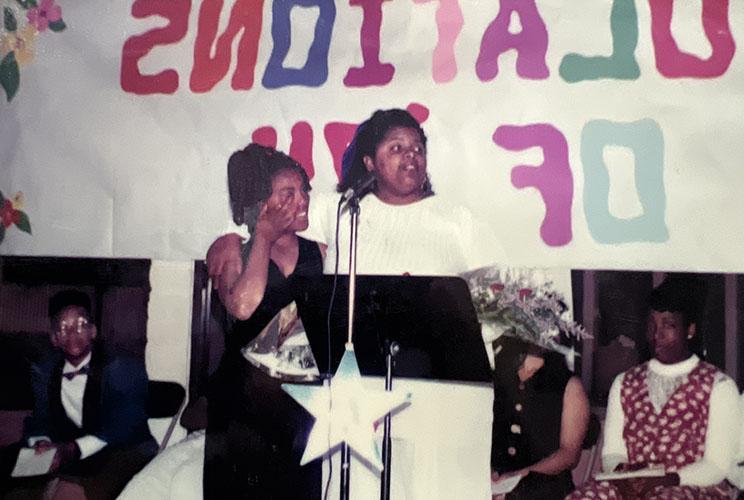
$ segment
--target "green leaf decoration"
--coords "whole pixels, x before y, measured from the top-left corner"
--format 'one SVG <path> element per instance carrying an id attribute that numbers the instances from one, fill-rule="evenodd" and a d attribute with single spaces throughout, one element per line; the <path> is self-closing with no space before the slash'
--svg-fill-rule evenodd
<path id="1" fill-rule="evenodd" d="M 12 11 L 9 7 L 4 7 L 4 27 L 7 32 L 15 32 L 17 29 L 17 21 Z"/>
<path id="2" fill-rule="evenodd" d="M 55 32 L 59 32 L 64 30 L 66 27 L 66 25 L 62 19 L 57 20 L 59 21 L 50 22 L 48 25 L 49 29 Z"/>
<path id="3" fill-rule="evenodd" d="M 3 225 L 1 223 L 0 225 L 0 242 L 1 244 L 3 240 L 5 235 L 5 229 Z"/>
<path id="4" fill-rule="evenodd" d="M 16 225 L 18 229 L 31 235 L 31 228 L 30 221 L 26 213 L 22 211 L 19 211 L 20 219 Z"/>
<path id="5" fill-rule="evenodd" d="M 26 0 L 27 9 L 28 8 L 34 8 L 38 7 L 37 1 L 35 0 Z"/>
<path id="6" fill-rule="evenodd" d="M 20 81 L 20 74 L 18 65 L 13 51 L 10 51 L 0 63 L 0 85 L 5 90 L 7 101 L 10 102 L 16 93 L 18 89 Z"/>
<path id="7" fill-rule="evenodd" d="M 29 4 L 28 0 L 16 0 L 19 5 L 25 9 L 27 9 L 29 8 Z"/>

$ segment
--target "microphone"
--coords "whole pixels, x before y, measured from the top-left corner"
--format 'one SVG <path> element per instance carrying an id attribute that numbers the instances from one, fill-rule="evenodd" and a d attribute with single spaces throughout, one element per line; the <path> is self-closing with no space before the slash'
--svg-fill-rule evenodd
<path id="1" fill-rule="evenodd" d="M 339 203 L 345 203 L 352 199 L 360 200 L 374 189 L 376 185 L 376 178 L 374 174 L 370 172 L 359 180 L 352 186 L 344 192 Z"/>

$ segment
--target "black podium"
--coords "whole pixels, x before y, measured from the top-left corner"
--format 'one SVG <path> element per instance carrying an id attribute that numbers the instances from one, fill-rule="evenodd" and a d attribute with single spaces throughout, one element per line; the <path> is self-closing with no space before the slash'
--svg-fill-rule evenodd
<path id="1" fill-rule="evenodd" d="M 397 342 L 400 347 L 395 363 L 394 376 L 399 377 L 463 381 L 491 381 L 490 369 L 477 318 L 466 282 L 459 277 L 432 277 L 357 275 L 353 344 L 362 375 L 385 376 L 385 359 L 388 342 Z M 333 276 L 324 276 L 320 279 L 308 282 L 301 297 L 297 297 L 298 311 L 303 323 L 320 372 L 334 373 L 343 354 L 347 334 L 348 294 L 348 276 L 339 276 L 330 317 L 328 315 L 333 286 Z M 330 324 L 330 366 L 328 348 Z"/>

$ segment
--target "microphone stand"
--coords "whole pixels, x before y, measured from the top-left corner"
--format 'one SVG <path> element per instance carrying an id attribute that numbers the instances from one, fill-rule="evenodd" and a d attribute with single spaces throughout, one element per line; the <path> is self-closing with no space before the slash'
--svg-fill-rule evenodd
<path id="1" fill-rule="evenodd" d="M 390 500 L 391 473 L 391 449 L 392 445 L 391 434 L 391 412 L 384 416 L 382 452 L 383 470 L 381 474 L 381 500 Z M 385 391 L 392 392 L 392 382 L 393 358 L 398 352 L 400 348 L 397 342 L 392 342 L 386 341 L 386 364 Z"/>
<path id="2" fill-rule="evenodd" d="M 350 217 L 351 230 L 350 237 L 349 272 L 348 311 L 347 338 L 346 350 L 353 350 L 353 342 L 352 344 L 355 298 L 356 276 L 356 258 L 359 212 L 360 214 L 359 199 L 357 196 L 352 196 L 348 202 Z M 340 500 L 349 500 L 350 488 L 350 448 L 347 442 L 342 443 L 341 456 Z"/>

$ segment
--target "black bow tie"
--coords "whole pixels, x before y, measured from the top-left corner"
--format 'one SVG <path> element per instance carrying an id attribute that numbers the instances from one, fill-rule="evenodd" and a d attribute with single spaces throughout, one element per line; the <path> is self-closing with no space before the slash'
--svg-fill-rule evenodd
<path id="1" fill-rule="evenodd" d="M 72 380 L 75 376 L 80 375 L 86 375 L 90 372 L 90 368 L 89 364 L 87 364 L 76 370 L 61 374 L 68 380 Z"/>

